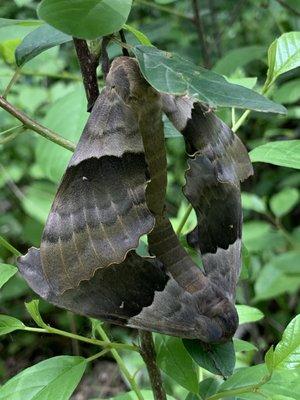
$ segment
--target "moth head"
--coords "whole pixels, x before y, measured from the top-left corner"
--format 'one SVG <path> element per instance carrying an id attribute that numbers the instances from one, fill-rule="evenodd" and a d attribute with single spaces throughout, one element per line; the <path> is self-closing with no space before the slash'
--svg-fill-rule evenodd
<path id="1" fill-rule="evenodd" d="M 195 316 L 195 329 L 197 337 L 204 342 L 209 343 L 218 343 L 226 341 L 232 338 L 238 326 L 238 316 L 234 304 L 228 299 L 223 296 L 220 298 L 217 293 L 209 292 L 207 297 L 203 295 L 200 305 L 198 302 L 198 315 Z"/>
<path id="2" fill-rule="evenodd" d="M 122 99 L 126 102 L 136 99 L 140 99 L 150 86 L 142 76 L 137 62 L 136 60 L 130 57 L 124 57 L 117 57 L 112 63 L 108 74 L 106 80 L 106 86 L 111 89 L 115 90 Z"/>

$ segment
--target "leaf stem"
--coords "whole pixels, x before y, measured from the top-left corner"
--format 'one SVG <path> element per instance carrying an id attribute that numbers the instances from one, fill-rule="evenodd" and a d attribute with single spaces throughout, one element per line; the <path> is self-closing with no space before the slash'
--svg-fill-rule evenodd
<path id="1" fill-rule="evenodd" d="M 75 150 L 76 146 L 74 143 L 66 139 L 54 132 L 48 128 L 42 125 L 25 114 L 21 111 L 17 109 L 2 96 L 0 96 L 0 107 L 7 111 L 9 113 L 22 122 L 25 127 L 34 131 L 49 140 L 71 151 Z"/>
<path id="2" fill-rule="evenodd" d="M 178 227 L 176 231 L 177 237 L 180 234 L 184 226 L 187 221 L 190 214 L 193 208 L 191 204 L 189 204 L 182 219 L 181 220 Z"/>
<path id="3" fill-rule="evenodd" d="M 127 368 L 123 360 L 120 356 L 116 348 L 110 350 L 118 365 L 121 371 L 124 375 L 128 381 L 131 387 L 139 400 L 144 400 L 144 398 L 134 378 L 130 373 Z M 101 338 L 107 343 L 111 343 L 106 333 L 102 327 L 98 325 L 97 328 L 96 328 Z"/>
<path id="4" fill-rule="evenodd" d="M 89 338 L 69 332 L 48 326 L 45 328 L 38 328 L 25 326 L 22 330 L 30 332 L 38 333 L 55 334 L 72 339 L 95 345 L 97 345 L 109 350 L 114 349 L 118 349 L 135 351 L 139 351 L 137 347 L 129 344 L 118 343 L 110 342 L 109 340 L 105 341 L 97 340 L 99 339 Z"/>
<path id="5" fill-rule="evenodd" d="M 17 68 L 14 73 L 5 90 L 3 94 L 3 98 L 6 99 L 6 98 L 9 93 L 9 92 L 19 77 L 20 75 L 20 68 Z"/>
<path id="6" fill-rule="evenodd" d="M 0 237 L 0 245 L 1 245 L 9 251 L 16 256 L 18 256 L 22 255 L 17 249 L 8 242 L 1 236 Z"/>
<path id="7" fill-rule="evenodd" d="M 109 349 L 105 349 L 93 355 L 86 359 L 87 362 L 89 362 L 93 361 L 98 358 L 101 357 L 110 351 Z"/>

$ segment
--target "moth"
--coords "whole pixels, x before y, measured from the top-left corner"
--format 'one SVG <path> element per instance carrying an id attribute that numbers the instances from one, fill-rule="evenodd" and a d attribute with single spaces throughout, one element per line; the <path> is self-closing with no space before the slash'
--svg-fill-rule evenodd
<path id="1" fill-rule="evenodd" d="M 187 338 L 196 338 L 207 343 L 223 342 L 231 338 L 237 327 L 238 319 L 234 304 L 235 291 L 240 268 L 241 233 L 242 217 L 239 184 L 253 172 L 246 149 L 236 135 L 219 119 L 202 104 L 186 96 L 180 97 L 159 93 L 151 87 L 143 77 L 135 59 L 121 56 L 113 61 L 106 80 L 106 85 L 96 102 L 81 137 L 60 184 L 45 226 L 39 250 L 33 247 L 17 261 L 19 270 L 29 285 L 37 294 L 51 303 L 79 314 L 125 326 Z M 203 269 L 199 268 L 180 243 L 166 214 L 165 202 L 167 181 L 167 166 L 162 117 L 163 111 L 183 135 L 186 143 L 188 163 L 184 193 L 197 213 L 197 227 L 188 235 L 188 243 L 202 255 Z M 135 253 L 142 235 L 148 235 L 150 257 L 142 257 Z"/>

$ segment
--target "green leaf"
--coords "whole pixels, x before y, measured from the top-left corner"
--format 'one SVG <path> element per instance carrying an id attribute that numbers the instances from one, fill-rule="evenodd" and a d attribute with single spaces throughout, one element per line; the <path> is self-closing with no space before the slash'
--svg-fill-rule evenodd
<path id="1" fill-rule="evenodd" d="M 272 211 L 277 217 L 281 217 L 287 214 L 295 207 L 299 200 L 299 192 L 294 188 L 284 188 L 283 190 L 276 194 L 271 197 L 270 202 L 270 207 Z"/>
<path id="2" fill-rule="evenodd" d="M 156 335 L 155 339 L 155 343 L 157 354 L 157 362 L 159 366 L 166 374 L 172 378 L 179 384 L 188 390 L 196 394 L 198 390 L 198 379 L 196 366 L 184 346 L 181 339 L 173 337 L 169 337 L 164 335 Z"/>
<path id="3" fill-rule="evenodd" d="M 37 221 L 43 224 L 45 223 L 49 213 L 53 199 L 54 199 L 56 189 L 54 185 L 50 182 L 40 181 L 34 181 L 32 185 L 26 188 L 25 195 L 21 201 L 23 207 L 26 213 Z"/>
<path id="4" fill-rule="evenodd" d="M 0 18 L 0 29 L 4 27 L 16 25 L 21 26 L 39 26 L 44 23 L 43 22 L 38 20 L 24 20 L 12 19 Z"/>
<path id="5" fill-rule="evenodd" d="M 274 369 L 274 349 L 272 345 L 266 353 L 265 356 L 265 362 L 268 369 L 270 373 L 272 373 Z"/>
<path id="6" fill-rule="evenodd" d="M 273 102 L 253 91 L 242 86 L 231 84 L 222 76 L 216 73 L 197 66 L 175 54 L 168 53 L 160 50 L 155 47 L 145 46 L 134 46 L 133 51 L 136 56 L 145 79 L 158 91 L 180 95 L 188 94 L 193 97 L 215 108 L 219 106 L 224 107 L 228 107 L 245 108 L 264 112 L 287 113 L 284 107 Z"/>
<path id="7" fill-rule="evenodd" d="M 256 346 L 251 343 L 240 339 L 234 338 L 233 340 L 235 352 L 246 352 L 255 350 L 256 351 L 258 350 Z"/>
<path id="8" fill-rule="evenodd" d="M 17 270 L 18 269 L 14 266 L 9 264 L 0 263 L 0 288 L 12 277 L 16 274 Z"/>
<path id="9" fill-rule="evenodd" d="M 219 386 L 219 382 L 216 379 L 212 378 L 207 378 L 205 379 L 199 383 L 199 387 L 198 392 L 197 394 L 190 393 L 186 398 L 185 400 L 204 400 L 208 398 L 216 393 Z"/>
<path id="10" fill-rule="evenodd" d="M 241 324 L 253 322 L 260 320 L 264 317 L 264 315 L 259 309 L 245 305 L 236 305 L 236 307 L 239 317 L 239 324 Z"/>
<path id="11" fill-rule="evenodd" d="M 72 0 L 71 4 L 69 0 L 42 0 L 37 10 L 39 18 L 45 21 L 57 29 L 68 34 L 79 38 L 90 39 L 94 39 L 100 36 L 108 35 L 116 31 L 120 30 L 127 19 L 132 5 L 132 0 Z"/>
<path id="12" fill-rule="evenodd" d="M 296 292 L 299 287 L 300 283 L 300 275 L 289 275 L 285 273 L 284 268 L 279 268 L 273 264 L 272 260 L 267 264 L 266 264 L 260 272 L 256 280 L 254 288 L 255 288 L 255 296 L 254 301 L 260 301 L 266 299 L 273 298 L 283 293 L 292 293 Z"/>
<path id="13" fill-rule="evenodd" d="M 33 31 L 26 36 L 25 37 L 22 42 L 17 48 L 15 54 L 16 62 L 19 67 L 25 64 L 25 63 L 44 51 L 55 46 L 65 43 L 72 40 L 72 37 L 58 30 L 47 24 L 44 24 Z"/>
<path id="14" fill-rule="evenodd" d="M 77 142 L 81 134 L 89 114 L 86 112 L 86 100 L 84 91 L 81 87 L 57 100 L 48 110 L 43 122 L 44 125 L 58 133 L 64 137 L 74 142 Z M 36 160 L 41 169 L 50 180 L 57 183 L 62 176 L 72 155 L 71 152 L 41 137 L 37 137 L 36 156 Z"/>
<path id="15" fill-rule="evenodd" d="M 43 328 L 47 328 L 47 326 L 43 320 L 40 314 L 39 309 L 39 300 L 32 300 L 31 302 L 25 303 L 25 306 L 28 312 L 31 316 L 35 322 L 38 326 Z"/>
<path id="16" fill-rule="evenodd" d="M 136 400 L 137 398 L 136 392 L 132 391 L 131 391 L 124 393 L 116 396 L 116 397 L 111 398 L 108 400 Z M 142 395 L 144 400 L 155 400 L 154 398 L 153 391 L 151 390 L 143 389 L 145 390 L 141 390 Z M 175 398 L 169 395 L 167 395 L 167 400 L 175 400 Z M 99 399 L 91 399 L 94 400 L 101 400 Z"/>
<path id="17" fill-rule="evenodd" d="M 289 323 L 284 332 L 281 340 L 277 345 L 274 351 L 273 360 L 273 367 L 276 368 L 294 369 L 300 367 L 300 313 Z"/>
<path id="18" fill-rule="evenodd" d="M 295 274 L 299 275 L 300 273 L 299 267 L 300 251 L 298 250 L 292 250 L 294 251 L 289 251 L 275 256 L 267 263 L 265 267 L 269 266 L 271 265 L 273 269 L 275 269 L 282 272 L 287 275 L 292 274 L 290 275 Z"/>
<path id="19" fill-rule="evenodd" d="M 267 75 L 267 80 L 266 85 L 269 85 L 275 81 L 277 77 L 284 73 L 300 66 L 300 32 L 289 32 L 283 34 L 270 45 L 268 52 L 268 63 L 269 67 Z"/>
<path id="20" fill-rule="evenodd" d="M 261 364 L 254 366 L 250 367 L 242 368 L 238 370 L 223 383 L 220 385 L 218 392 L 222 392 L 226 390 L 238 389 L 246 386 L 258 384 L 260 381 L 268 372 L 265 364 Z"/>
<path id="21" fill-rule="evenodd" d="M 244 192 L 242 194 L 242 204 L 243 208 L 247 210 L 251 210 L 255 211 L 259 213 L 265 214 L 266 210 L 266 204 L 264 200 L 259 197 L 256 194 Z"/>
<path id="22" fill-rule="evenodd" d="M 276 165 L 288 167 L 298 169 L 300 169 L 300 140 L 283 140 L 285 141 L 270 142 L 261 146 L 257 147 L 250 152 L 250 157 L 252 162 L 264 162 Z"/>
<path id="23" fill-rule="evenodd" d="M 273 99 L 277 102 L 287 104 L 291 104 L 297 102 L 300 98 L 300 79 L 293 79 L 288 82 L 283 84 L 275 91 L 273 95 Z"/>
<path id="24" fill-rule="evenodd" d="M 87 363 L 85 359 L 81 357 L 63 356 L 50 358 L 24 370 L 8 381 L 1 387 L 0 396 L 0 400 L 16 400 L 16 398 L 24 400 L 44 400 L 48 399 L 63 400 L 68 400 L 78 384 L 85 370 Z"/>
<path id="25" fill-rule="evenodd" d="M 0 315 L 0 336 L 3 335 L 7 334 L 16 330 L 23 329 L 25 325 L 19 320 L 13 317 L 1 314 Z M 0 393 L 0 397 L 1 399 L 1 395 Z"/>
<path id="26" fill-rule="evenodd" d="M 237 78 L 225 77 L 228 82 L 238 85 L 243 86 L 249 89 L 253 89 L 255 86 L 257 82 L 257 78 L 255 77 L 249 77 Z"/>
<path id="27" fill-rule="evenodd" d="M 124 24 L 123 29 L 124 29 L 130 32 L 137 38 L 140 43 L 147 46 L 151 46 L 152 44 L 149 38 L 142 32 L 130 25 Z"/>
<path id="28" fill-rule="evenodd" d="M 219 74 L 230 75 L 235 72 L 237 68 L 241 68 L 250 62 L 254 60 L 261 60 L 264 56 L 266 51 L 265 47 L 259 46 L 249 46 L 245 47 L 239 48 L 227 51 L 225 56 L 218 61 L 214 67 L 213 70 Z"/>
<path id="29" fill-rule="evenodd" d="M 197 340 L 193 340 L 183 339 L 184 346 L 185 346 L 191 356 L 196 362 L 200 366 L 214 374 L 221 375 L 225 377 L 231 375 L 234 369 L 235 363 L 235 353 L 234 351 L 233 342 L 231 341 L 225 343 L 212 345 L 205 345 Z"/>

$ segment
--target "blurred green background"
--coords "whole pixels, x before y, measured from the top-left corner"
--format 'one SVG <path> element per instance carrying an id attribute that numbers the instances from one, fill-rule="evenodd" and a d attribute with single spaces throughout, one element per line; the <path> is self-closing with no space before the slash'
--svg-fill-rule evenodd
<path id="1" fill-rule="evenodd" d="M 285 326 L 299 312 L 300 262 L 300 209 L 299 196 L 300 174 L 297 170 L 265 164 L 255 163 L 255 176 L 243 184 L 244 234 L 243 268 L 236 302 L 257 307 L 266 315 L 259 323 L 241 325 L 236 337 L 252 342 L 260 350 L 238 353 L 238 365 L 252 365 L 262 361 L 265 350 L 278 341 Z M 134 2 L 128 23 L 143 31 L 158 48 L 176 52 L 200 65 L 206 64 L 217 72 L 225 75 L 233 81 L 259 90 L 266 77 L 267 50 L 272 41 L 285 32 L 300 30 L 300 2 L 296 0 L 284 0 L 295 12 L 274 0 L 213 0 L 203 0 L 199 2 L 207 51 L 204 56 L 192 15 L 191 2 L 183 0 L 165 0 L 149 1 L 139 0 Z M 68 151 L 30 131 L 19 134 L 13 141 L 0 144 L 0 234 L 24 254 L 30 246 L 39 246 L 42 229 L 60 179 L 71 155 Z M 8 99 L 15 106 L 53 130 L 73 141 L 77 141 L 87 120 L 86 101 L 78 64 L 71 42 L 44 52 L 23 67 L 19 77 L 9 94 Z M 288 115 L 280 116 L 253 112 L 238 132 L 249 150 L 270 140 L 300 138 L 300 80 L 299 68 L 281 76 L 269 96 L 287 107 Z M 93 348 L 72 343 L 59 337 L 37 336 L 25 333 L 15 333 L 0 341 L 0 383 L 26 367 L 47 357 L 75 352 L 87 356 L 93 353 Z M 186 208 L 181 189 L 184 182 L 185 158 L 184 142 L 181 138 L 166 139 L 169 167 L 168 208 L 173 224 L 177 226 Z M 78 400 L 109 396 L 125 388 L 113 363 L 108 356 L 87 375 L 74 398 Z M 24 36 L 36 27 L 30 26 L 11 26 L 0 28 L 0 93 L 4 91 L 15 71 L 14 51 Z M 15 275 L 0 292 L 0 313 L 12 315 L 30 324 L 30 318 L 24 309 L 24 301 L 35 297 L 21 278 Z M 87 319 L 72 315 L 42 302 L 42 312 L 46 321 L 63 329 L 75 331 L 83 335 L 90 333 L 90 325 Z M 0 18 L 35 19 L 37 2 L 29 0 L 1 0 Z M 130 369 L 141 368 L 139 376 L 142 381 L 147 379 L 140 356 L 132 353 L 123 356 Z M 18 125 L 18 121 L 0 108 L 0 133 Z M 135 334 L 128 330 L 114 327 L 109 331 L 115 340 L 130 341 Z M 185 391 L 168 377 L 169 392 L 181 399 Z M 216 112 L 229 126 L 232 122 L 230 109 L 221 109 Z M 0 262 L 14 263 L 9 252 L 0 246 Z M 112 44 L 109 49 L 110 58 L 120 54 L 120 48 Z M 195 217 L 191 216 L 182 233 L 194 227 Z M 129 43 L 137 43 L 131 33 L 125 33 Z M 99 81 L 103 84 L 99 67 Z"/>

